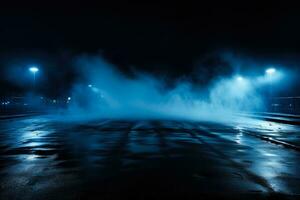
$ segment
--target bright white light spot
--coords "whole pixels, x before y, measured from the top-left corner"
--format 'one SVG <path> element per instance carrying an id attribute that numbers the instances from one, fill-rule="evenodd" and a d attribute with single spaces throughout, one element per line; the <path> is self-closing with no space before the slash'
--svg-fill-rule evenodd
<path id="1" fill-rule="evenodd" d="M 69 102 L 71 99 L 71 97 L 66 98 L 68 99 Z"/>
<path id="2" fill-rule="evenodd" d="M 243 81 L 245 79 L 241 76 L 238 76 L 235 78 L 239 81 Z"/>
<path id="3" fill-rule="evenodd" d="M 266 74 L 271 75 L 275 73 L 276 71 L 276 69 L 274 68 L 270 68 L 266 69 Z"/>
<path id="4" fill-rule="evenodd" d="M 87 86 L 90 88 L 93 86 L 90 84 Z"/>
<path id="5" fill-rule="evenodd" d="M 30 67 L 29 70 L 30 71 L 33 73 L 35 73 L 39 71 L 40 70 L 36 67 Z"/>

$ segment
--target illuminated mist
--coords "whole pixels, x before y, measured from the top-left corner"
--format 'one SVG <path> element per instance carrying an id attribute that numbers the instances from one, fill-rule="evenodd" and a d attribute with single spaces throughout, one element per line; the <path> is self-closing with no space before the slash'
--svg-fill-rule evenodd
<path id="1" fill-rule="evenodd" d="M 185 81 L 179 82 L 172 88 L 166 87 L 164 81 L 146 73 L 135 73 L 134 78 L 126 76 L 118 70 L 114 65 L 110 64 L 101 58 L 94 58 L 87 57 L 79 59 L 78 64 L 78 71 L 84 76 L 84 81 L 75 84 L 72 90 L 72 101 L 70 101 L 68 109 L 66 113 L 73 119 L 110 118 L 124 118 L 128 119 L 145 118 L 160 118 L 177 119 L 226 121 L 234 118 L 236 113 L 256 111 L 263 107 L 263 98 L 259 91 L 258 87 L 266 82 L 268 77 L 261 76 L 253 80 L 249 80 L 236 74 L 226 77 L 219 78 L 210 82 L 210 85 L 197 90 L 192 82 Z"/>

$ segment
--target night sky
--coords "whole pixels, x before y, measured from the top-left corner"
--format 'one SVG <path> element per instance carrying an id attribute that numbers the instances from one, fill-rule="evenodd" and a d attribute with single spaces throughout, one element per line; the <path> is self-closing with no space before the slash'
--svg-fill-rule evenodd
<path id="1" fill-rule="evenodd" d="M 244 2 L 238 4 L 220 4 L 216 2 L 209 5 L 205 4 L 147 3 L 127 3 L 115 1 L 108 3 L 89 4 L 76 1 L 62 3 L 55 5 L 41 5 L 41 2 L 26 2 L 10 5 L 4 3 L 0 10 L 0 63 L 1 69 L 0 82 L 3 93 L 10 91 L 22 92 L 22 86 L 7 81 L 6 71 L 17 66 L 20 73 L 30 64 L 35 63 L 42 66 L 44 76 L 40 89 L 50 95 L 58 95 L 68 88 L 74 80 L 79 78 L 72 66 L 75 57 L 82 54 L 99 55 L 117 65 L 124 73 L 129 73 L 131 68 L 161 74 L 167 74 L 171 77 L 179 77 L 190 74 L 195 71 L 201 71 L 206 70 L 212 78 L 215 74 L 217 65 L 222 64 L 215 56 L 214 52 L 227 51 L 245 55 L 258 60 L 268 60 L 286 63 L 297 63 L 300 50 L 300 13 L 296 6 L 277 4 L 252 4 Z M 209 70 L 195 64 L 201 62 L 209 66 Z"/>

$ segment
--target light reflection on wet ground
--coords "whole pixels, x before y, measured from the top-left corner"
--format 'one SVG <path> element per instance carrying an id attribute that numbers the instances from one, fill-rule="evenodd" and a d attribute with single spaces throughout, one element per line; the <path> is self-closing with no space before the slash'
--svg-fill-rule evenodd
<path id="1" fill-rule="evenodd" d="M 300 130 L 299 126 L 290 125 L 286 124 L 282 124 L 273 122 L 252 119 L 247 121 L 242 124 L 239 124 L 237 128 L 241 129 L 242 130 L 247 130 L 255 132 L 259 132 L 259 134 L 265 136 L 269 137 L 290 143 L 295 145 L 300 146 L 300 133 L 299 135 Z"/>
<path id="2" fill-rule="evenodd" d="M 31 199 L 37 196 L 42 199 L 56 199 L 61 196 L 66 199 L 83 198 L 87 195 L 94 195 L 106 197 L 117 195 L 136 195 L 140 196 L 175 195 L 191 196 L 202 195 L 228 195 L 243 194 L 247 197 L 253 195 L 265 195 L 277 193 L 288 195 L 295 195 L 300 193 L 300 152 L 273 144 L 248 135 L 244 131 L 255 131 L 256 133 L 291 140 L 287 134 L 291 133 L 294 143 L 298 144 L 298 127 L 273 124 L 268 126 L 265 122 L 250 124 L 239 124 L 225 125 L 209 123 L 158 120 L 140 121 L 102 120 L 85 123 L 69 123 L 58 122 L 48 117 L 35 117 L 23 119 L 0 121 L 0 153 L 1 199 Z"/>

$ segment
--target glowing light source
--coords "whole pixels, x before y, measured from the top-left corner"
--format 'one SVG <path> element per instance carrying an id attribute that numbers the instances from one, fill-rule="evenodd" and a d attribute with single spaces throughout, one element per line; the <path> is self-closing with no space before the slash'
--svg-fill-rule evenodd
<path id="1" fill-rule="evenodd" d="M 29 68 L 29 70 L 33 75 L 33 82 L 35 86 L 36 74 L 39 70 L 37 67 L 33 66 Z"/>
<path id="2" fill-rule="evenodd" d="M 38 68 L 33 66 L 34 67 L 30 67 L 29 70 L 31 72 L 35 74 L 35 73 L 39 71 L 39 69 Z"/>
<path id="3" fill-rule="evenodd" d="M 238 81 L 243 81 L 245 79 L 241 76 L 237 76 L 236 79 Z"/>
<path id="4" fill-rule="evenodd" d="M 276 71 L 276 69 L 274 68 L 267 68 L 269 69 L 265 69 L 267 70 L 265 71 L 267 75 L 271 75 L 275 73 Z"/>

